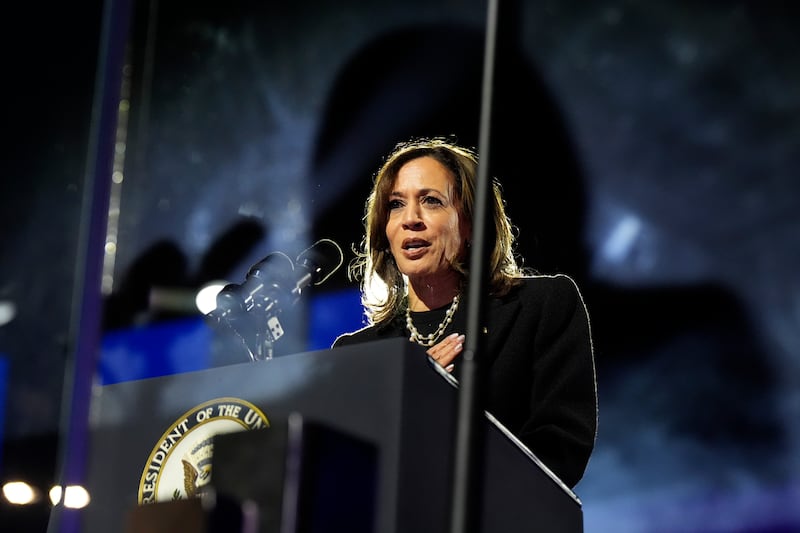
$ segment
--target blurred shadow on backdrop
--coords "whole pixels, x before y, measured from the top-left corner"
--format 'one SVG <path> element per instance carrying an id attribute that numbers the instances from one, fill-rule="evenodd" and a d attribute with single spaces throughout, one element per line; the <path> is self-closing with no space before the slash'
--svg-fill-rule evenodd
<path id="1" fill-rule="evenodd" d="M 234 270 L 248 254 L 263 242 L 266 232 L 260 221 L 253 219 L 246 219 L 237 222 L 216 237 L 209 248 L 202 255 L 196 268 L 191 270 L 187 255 L 178 244 L 165 239 L 154 243 L 135 259 L 125 273 L 116 291 L 109 295 L 104 303 L 103 330 L 105 334 L 104 354 L 100 362 L 101 379 L 108 384 L 122 379 L 143 378 L 170 373 L 249 361 L 250 357 L 241 340 L 222 328 L 211 333 L 200 319 L 202 315 L 196 306 L 195 297 L 200 289 L 209 282 L 220 281 L 227 282 Z M 183 351 L 192 351 L 184 355 L 175 354 L 181 338 L 196 339 L 194 347 L 183 345 Z M 291 309 L 284 312 L 284 321 L 294 323 L 299 320 Z M 201 339 L 206 339 L 213 344 L 205 350 L 201 348 Z M 137 340 L 150 345 L 136 349 Z M 288 350 L 298 351 L 297 345 L 292 343 Z"/>
<path id="2" fill-rule="evenodd" d="M 196 269 L 191 272 L 188 258 L 177 243 L 163 240 L 153 244 L 135 259 L 124 274 L 117 290 L 108 296 L 104 304 L 104 331 L 149 324 L 173 318 L 197 315 L 197 308 L 182 306 L 178 300 L 175 306 L 153 307 L 152 300 L 154 290 L 163 289 L 184 293 L 187 303 L 193 304 L 193 297 L 204 284 L 216 280 L 225 280 L 248 253 L 262 242 L 266 231 L 257 220 L 247 219 L 236 223 L 217 236 L 208 249 L 204 252 Z"/>
<path id="3" fill-rule="evenodd" d="M 340 72 L 330 93 L 316 142 L 312 179 L 319 214 L 313 230 L 318 234 L 328 233 L 348 248 L 362 231 L 361 217 L 373 174 L 395 143 L 416 136 L 445 135 L 477 148 L 484 49 L 483 29 L 441 24 L 411 27 L 383 34 L 359 51 Z M 528 64 L 514 33 L 505 34 L 499 42 L 495 82 L 494 126 L 491 133 L 490 171 L 503 184 L 512 220 L 527 218 L 519 251 L 528 264 L 543 272 L 568 271 L 579 277 L 586 262 L 580 236 L 585 216 L 585 201 L 577 159 L 556 104 L 536 72 Z"/>

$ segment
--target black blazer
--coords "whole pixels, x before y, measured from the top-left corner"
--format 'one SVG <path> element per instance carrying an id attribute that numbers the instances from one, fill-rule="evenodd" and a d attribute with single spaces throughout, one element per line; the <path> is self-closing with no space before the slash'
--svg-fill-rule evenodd
<path id="1" fill-rule="evenodd" d="M 488 374 L 486 408 L 571 489 L 582 478 L 595 443 L 598 416 L 595 366 L 588 314 L 577 285 L 566 275 L 528 277 L 521 285 L 502 298 L 490 298 L 484 314 L 488 336 L 485 358 Z M 380 327 L 368 326 L 355 332 L 342 335 L 333 342 L 334 347 L 399 336 L 408 337 L 404 315 Z M 467 305 L 466 300 L 460 307 L 445 335 L 453 331 L 464 333 Z M 458 379 L 459 364 L 456 358 L 453 374 Z"/>

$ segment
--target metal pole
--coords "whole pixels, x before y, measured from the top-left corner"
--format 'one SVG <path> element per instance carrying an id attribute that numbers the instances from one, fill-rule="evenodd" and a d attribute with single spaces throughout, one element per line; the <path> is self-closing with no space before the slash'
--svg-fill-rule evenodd
<path id="1" fill-rule="evenodd" d="M 485 374 L 482 370 L 487 336 L 483 334 L 485 289 L 488 285 L 488 263 L 490 246 L 485 237 L 487 225 L 493 223 L 489 209 L 491 191 L 489 170 L 493 85 L 499 0 L 490 0 L 488 6 L 482 89 L 478 152 L 480 157 L 476 183 L 470 278 L 468 290 L 468 310 L 465 345 L 461 365 L 453 472 L 450 533 L 469 533 L 479 531 L 482 518 L 481 492 L 484 466 L 484 441 L 483 422 L 485 387 Z"/>

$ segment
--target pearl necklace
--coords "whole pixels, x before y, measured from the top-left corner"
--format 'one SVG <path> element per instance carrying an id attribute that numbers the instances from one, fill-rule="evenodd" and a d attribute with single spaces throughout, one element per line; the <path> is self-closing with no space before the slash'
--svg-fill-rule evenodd
<path id="1" fill-rule="evenodd" d="M 444 332 L 448 325 L 452 322 L 452 318 L 458 307 L 459 297 L 457 294 L 446 312 L 444 319 L 433 333 L 426 335 L 421 335 L 413 323 L 410 313 L 410 308 L 406 308 L 406 325 L 411 334 L 410 340 L 424 346 L 432 346 Z"/>

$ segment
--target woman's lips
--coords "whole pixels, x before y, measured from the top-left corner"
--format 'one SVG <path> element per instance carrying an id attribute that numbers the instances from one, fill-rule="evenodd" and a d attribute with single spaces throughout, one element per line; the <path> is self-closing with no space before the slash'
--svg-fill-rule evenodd
<path id="1" fill-rule="evenodd" d="M 417 239 L 408 239 L 403 242 L 402 247 L 403 255 L 410 259 L 414 259 L 424 255 L 430 243 L 426 241 Z"/>
<path id="2" fill-rule="evenodd" d="M 424 255 L 427 251 L 427 247 L 414 247 L 412 248 L 403 248 L 403 254 L 405 258 L 412 259 L 416 259 Z"/>

